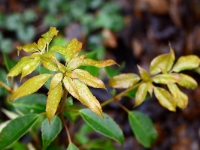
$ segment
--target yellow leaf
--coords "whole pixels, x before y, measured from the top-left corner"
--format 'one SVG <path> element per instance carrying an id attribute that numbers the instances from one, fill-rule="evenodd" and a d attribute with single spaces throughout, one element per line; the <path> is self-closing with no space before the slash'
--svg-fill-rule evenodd
<path id="1" fill-rule="evenodd" d="M 70 94 L 77 99 L 79 99 L 79 94 L 76 88 L 72 79 L 68 77 L 64 77 L 63 82 L 65 87 Z"/>
<path id="2" fill-rule="evenodd" d="M 180 75 L 175 73 L 171 73 L 173 74 L 161 74 L 157 75 L 154 77 L 153 78 L 153 82 L 159 84 L 169 84 L 178 82 L 180 79 Z"/>
<path id="3" fill-rule="evenodd" d="M 167 85 L 174 98 L 176 99 L 176 105 L 180 108 L 184 109 L 187 105 L 188 103 L 188 99 L 187 95 L 183 93 L 183 92 L 179 90 L 178 86 L 175 84 L 169 84 Z"/>
<path id="4" fill-rule="evenodd" d="M 49 121 L 52 119 L 55 114 L 57 109 L 62 96 L 62 84 L 60 83 L 54 88 L 49 90 L 48 95 L 46 107 L 46 115 Z"/>
<path id="5" fill-rule="evenodd" d="M 142 83 L 139 87 L 136 93 L 135 102 L 135 107 L 139 105 L 145 100 L 148 88 L 146 83 Z"/>
<path id="6" fill-rule="evenodd" d="M 51 75 L 49 74 L 42 74 L 37 76 L 36 76 L 29 79 L 24 83 L 17 89 L 14 91 L 10 99 L 11 100 L 16 99 L 14 98 L 19 98 L 24 96 L 29 95 L 35 92 L 48 80 Z"/>
<path id="7" fill-rule="evenodd" d="M 110 80 L 108 84 L 109 84 L 109 86 L 116 88 L 127 88 L 132 86 L 140 80 L 140 78 L 137 74 L 129 73 L 125 73 L 127 74 L 122 74 L 115 76 L 112 78 Z"/>
<path id="8" fill-rule="evenodd" d="M 99 79 L 93 76 L 88 72 L 80 69 L 75 69 L 72 73 L 72 77 L 74 73 L 75 74 L 74 76 L 87 85 L 95 88 L 102 88 L 106 89 L 104 83 Z"/>
<path id="9" fill-rule="evenodd" d="M 27 52 L 37 52 L 38 51 L 38 47 L 36 43 L 34 41 L 34 43 L 23 45 L 25 46 L 17 46 L 17 50 L 19 51 L 23 50 Z"/>
<path id="10" fill-rule="evenodd" d="M 40 38 L 38 41 L 38 47 L 41 51 L 45 49 L 46 45 L 46 40 L 44 38 Z"/>
<path id="11" fill-rule="evenodd" d="M 58 31 L 55 27 L 50 27 L 49 31 L 48 31 L 41 36 L 46 40 L 46 41 L 48 45 L 51 41 L 53 37 L 57 35 Z"/>
<path id="12" fill-rule="evenodd" d="M 109 66 L 117 64 L 114 60 L 108 59 L 110 60 L 98 61 L 91 59 L 87 58 L 86 60 L 85 58 L 81 66 L 94 66 L 98 68 L 106 67 Z"/>
<path id="13" fill-rule="evenodd" d="M 50 86 L 50 90 L 54 89 L 61 81 L 63 78 L 63 74 L 62 73 L 59 73 L 55 74 L 51 81 Z"/>
<path id="14" fill-rule="evenodd" d="M 166 90 L 162 88 L 158 87 L 154 87 L 154 92 L 156 97 L 161 105 L 171 111 L 175 111 L 176 109 L 176 102 L 175 100 L 170 93 Z"/>
<path id="15" fill-rule="evenodd" d="M 54 59 L 47 57 L 46 57 L 42 55 L 41 60 L 42 63 L 45 68 L 52 71 L 57 71 L 58 69 L 57 65 L 54 61 Z"/>
<path id="16" fill-rule="evenodd" d="M 191 77 L 187 75 L 183 74 L 179 74 L 180 76 L 180 78 L 178 82 L 179 85 L 187 88 L 196 88 L 198 85 L 196 81 Z"/>
<path id="17" fill-rule="evenodd" d="M 149 74 L 146 70 L 142 68 L 138 65 L 138 67 L 141 79 L 145 81 L 148 81 L 150 78 Z"/>
<path id="18" fill-rule="evenodd" d="M 81 56 L 74 57 L 72 60 L 71 59 L 67 65 L 67 68 L 66 69 L 70 71 L 71 70 L 73 70 L 79 67 L 79 65 L 80 67 L 85 57 L 85 55 L 83 55 Z"/>

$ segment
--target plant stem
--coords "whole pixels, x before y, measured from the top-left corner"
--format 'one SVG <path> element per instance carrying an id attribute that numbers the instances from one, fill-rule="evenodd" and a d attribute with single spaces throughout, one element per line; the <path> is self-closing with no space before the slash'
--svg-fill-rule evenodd
<path id="1" fill-rule="evenodd" d="M 101 104 L 102 107 L 114 101 L 118 102 L 116 101 L 118 101 L 124 96 L 131 91 L 139 86 L 142 82 L 140 82 L 131 87 L 118 94 L 112 98 L 106 101 Z"/>
<path id="2" fill-rule="evenodd" d="M 69 143 L 71 142 L 71 138 L 68 127 L 67 126 L 62 112 L 60 116 L 65 129 L 68 139 Z"/>
<path id="3" fill-rule="evenodd" d="M 129 111 L 127 108 L 118 102 L 116 102 L 120 107 L 128 113 Z"/>
<path id="4" fill-rule="evenodd" d="M 8 92 L 12 93 L 12 88 L 11 88 L 4 83 L 0 81 L 0 86 L 1 86 L 7 90 Z"/>

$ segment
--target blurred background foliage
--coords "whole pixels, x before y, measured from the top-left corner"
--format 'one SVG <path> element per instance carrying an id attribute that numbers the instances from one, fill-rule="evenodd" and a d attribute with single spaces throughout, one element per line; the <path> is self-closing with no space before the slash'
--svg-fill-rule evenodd
<path id="1" fill-rule="evenodd" d="M 170 42 L 176 54 L 177 58 L 182 55 L 195 54 L 200 56 L 200 0 L 92 0 L 22 0 L 18 1 L 14 0 L 0 0 L 0 81 L 7 83 L 6 78 L 7 70 L 16 64 L 22 56 L 28 54 L 22 52 L 19 57 L 17 54 L 16 46 L 37 41 L 41 34 L 47 31 L 50 26 L 55 26 L 59 31 L 59 35 L 55 37 L 50 46 L 57 45 L 65 46 L 71 38 L 76 38 L 83 42 L 83 46 L 84 52 L 90 52 L 87 56 L 93 59 L 100 60 L 110 58 L 115 60 L 121 66 L 107 67 L 104 71 L 93 67 L 85 67 L 91 74 L 100 76 L 105 82 L 109 78 L 121 72 L 132 72 L 137 73 L 136 64 L 148 70 L 149 62 L 156 56 L 160 54 L 169 52 L 169 48 L 168 43 Z M 189 150 L 200 150 L 200 124 L 199 120 L 200 114 L 200 88 L 198 87 L 195 91 L 189 90 L 184 90 L 190 99 L 188 107 L 184 110 L 179 110 L 175 113 L 169 112 L 160 106 L 154 98 L 147 100 L 141 106 L 134 108 L 134 102 L 135 90 L 126 97 L 122 99 L 121 103 L 131 110 L 136 109 L 146 114 L 153 120 L 159 136 L 153 145 L 153 150 Z M 126 138 L 123 149 L 128 150 L 134 148 L 138 150 L 145 150 L 134 138 L 127 120 L 127 115 L 115 104 L 113 103 L 103 109 L 109 114 L 120 124 Z M 101 138 L 93 141 L 96 143 L 103 143 L 107 149 L 113 149 L 113 144 L 117 148 L 121 148 L 119 144 L 107 139 L 98 134 L 94 134 L 88 126 L 82 125 L 83 121 L 78 120 L 78 126 L 73 127 L 78 132 L 74 137 L 77 144 L 85 144 L 85 149 L 94 149 L 97 144 L 88 143 L 89 139 L 96 137 Z M 116 91 L 108 88 L 109 92 L 91 89 L 95 96 L 102 102 L 110 98 Z M 0 86 L 0 109 L 5 108 L 14 111 L 12 107 L 6 103 L 6 96 L 8 92 Z M 23 143 L 29 143 L 31 140 L 30 135 L 24 138 L 22 143 L 15 143 L 12 149 L 18 149 L 18 147 L 25 147 Z M 191 75 L 199 82 L 199 69 L 195 72 L 187 72 Z M 7 115 L 0 110 L 0 123 L 8 119 Z M 76 114 L 66 112 L 65 116 L 77 121 Z M 54 149 L 59 149 L 56 144 L 50 146 Z M 58 59 L 62 62 L 62 56 L 58 55 Z M 39 92 L 46 93 L 45 88 Z M 8 82 L 12 85 L 12 80 Z"/>

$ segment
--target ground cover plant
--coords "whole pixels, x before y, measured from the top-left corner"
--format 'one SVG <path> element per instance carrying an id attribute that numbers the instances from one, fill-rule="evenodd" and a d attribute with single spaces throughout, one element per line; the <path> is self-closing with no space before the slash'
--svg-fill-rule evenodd
<path id="1" fill-rule="evenodd" d="M 22 50 L 26 52 L 30 55 L 22 57 L 18 63 L 14 66 L 4 54 L 4 62 L 8 71 L 6 82 L 0 80 L 0 85 L 8 91 L 7 101 L 14 112 L 4 110 L 5 114 L 11 118 L 11 120 L 3 123 L 1 127 L 0 138 L 0 149 L 15 148 L 18 146 L 25 147 L 18 140 L 24 135 L 29 133 L 36 142 L 37 149 L 51 149 L 56 143 L 59 138 L 62 128 L 64 128 L 67 135 L 68 145 L 59 145 L 59 148 L 70 150 L 79 149 L 97 149 L 102 148 L 101 143 L 106 143 L 104 149 L 115 149 L 108 139 L 97 139 L 93 141 L 83 141 L 85 135 L 80 132 L 95 130 L 106 137 L 116 141 L 123 145 L 124 139 L 123 132 L 118 124 L 114 121 L 112 117 L 103 112 L 102 108 L 111 103 L 115 103 L 121 107 L 128 115 L 128 119 L 132 130 L 138 142 L 148 149 L 157 137 L 157 132 L 150 118 L 141 112 L 134 110 L 130 110 L 119 102 L 122 98 L 131 92 L 135 91 L 135 107 L 139 106 L 146 100 L 154 94 L 161 106 L 171 111 L 176 111 L 177 107 L 184 109 L 188 103 L 188 96 L 181 91 L 179 87 L 192 88 L 197 88 L 197 82 L 191 77 L 185 74 L 184 71 L 198 68 L 200 61 L 199 57 L 195 55 L 182 56 L 175 61 L 175 53 L 169 44 L 170 53 L 159 55 L 151 61 L 149 72 L 139 66 L 138 65 L 139 75 L 132 73 L 123 73 L 110 78 L 108 85 L 114 89 L 126 89 L 118 93 L 116 91 L 111 98 L 101 104 L 92 93 L 89 87 L 96 88 L 101 88 L 107 90 L 104 82 L 86 71 L 83 66 L 92 66 L 98 68 L 108 67 L 112 65 L 119 65 L 112 59 L 97 61 L 88 57 L 86 53 L 81 53 L 82 43 L 74 38 L 65 46 L 59 46 L 55 45 L 50 48 L 50 43 L 53 39 L 58 34 L 58 30 L 54 27 L 50 27 L 49 31 L 43 34 L 41 38 L 36 42 L 17 47 L 19 55 Z M 75 123 L 80 117 L 88 124 L 75 134 L 76 141 L 73 141 L 69 132 L 69 126 L 71 122 Z M 36 93 L 43 85 L 47 88 L 47 95 Z M 57 60 L 56 53 L 61 54 L 65 60 L 64 64 Z M 76 99 L 84 105 L 78 106 L 73 103 Z M 14 83 L 19 81 L 24 83 L 16 88 Z M 41 140 L 37 137 L 38 130 L 41 130 Z M 33 77 L 28 77 L 35 69 L 38 74 L 33 74 Z M 20 78 L 13 78 L 21 74 Z"/>

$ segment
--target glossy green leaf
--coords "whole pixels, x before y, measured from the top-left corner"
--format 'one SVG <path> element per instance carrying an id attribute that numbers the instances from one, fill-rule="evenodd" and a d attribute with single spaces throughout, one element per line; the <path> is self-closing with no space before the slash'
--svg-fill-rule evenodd
<path id="1" fill-rule="evenodd" d="M 17 89 L 15 90 L 10 98 L 10 100 L 11 100 L 22 97 L 28 95 L 29 95 L 35 92 L 48 80 L 51 75 L 49 74 L 43 74 L 36 76 L 29 79 L 24 83 Z"/>
<path id="2" fill-rule="evenodd" d="M 68 62 L 74 58 L 76 56 L 77 56 L 80 51 L 82 47 L 82 43 L 80 42 L 75 38 L 73 39 L 67 44 L 66 48 L 65 59 L 66 57 L 66 62 Z"/>
<path id="3" fill-rule="evenodd" d="M 190 70 L 194 69 L 198 67 L 200 63 L 200 60 L 198 56 L 194 55 L 190 55 L 186 56 L 181 56 L 176 63 L 173 68 L 172 71 L 179 72 L 185 70 Z"/>
<path id="4" fill-rule="evenodd" d="M 56 74 L 55 74 L 51 81 L 50 87 L 50 91 L 51 90 L 57 86 L 61 81 L 63 78 L 63 74 L 62 73 L 58 73 Z"/>
<path id="5" fill-rule="evenodd" d="M 49 31 L 42 35 L 42 37 L 46 40 L 47 44 L 49 44 L 53 38 L 53 37 L 57 35 L 58 31 L 55 27 L 50 27 Z"/>
<path id="6" fill-rule="evenodd" d="M 29 129 L 36 121 L 38 117 L 37 115 L 33 114 L 29 115 L 23 116 L 10 121 L 8 125 L 5 127 L 3 129 L 0 134 L 0 149 L 4 149 L 9 146 L 16 141 L 26 133 Z"/>
<path id="7" fill-rule="evenodd" d="M 117 64 L 114 60 L 108 59 L 110 60 L 98 61 L 91 59 L 87 58 L 86 60 L 85 58 L 82 64 L 82 66 L 94 66 L 98 68 L 101 68 L 113 65 Z"/>
<path id="8" fill-rule="evenodd" d="M 148 72 L 144 69 L 142 68 L 138 65 L 138 67 L 141 79 L 145 81 L 148 81 L 150 77 Z"/>
<path id="9" fill-rule="evenodd" d="M 123 144 L 124 140 L 123 134 L 121 129 L 120 128 L 114 121 L 111 117 L 104 113 L 103 114 L 104 118 L 101 118 L 91 111 L 92 110 L 86 109 L 82 109 L 79 111 L 81 116 L 87 124 L 91 127 L 96 131 L 99 132 L 104 135 Z"/>
<path id="10" fill-rule="evenodd" d="M 139 87 L 136 93 L 135 102 L 135 106 L 138 106 L 139 105 L 145 100 L 147 93 L 148 88 L 146 83 L 142 83 Z"/>
<path id="11" fill-rule="evenodd" d="M 83 56 L 79 56 L 75 57 L 70 61 L 69 62 L 67 65 L 67 70 L 73 70 L 79 67 L 79 65 L 80 67 L 85 57 L 85 55 L 81 55 Z"/>
<path id="12" fill-rule="evenodd" d="M 180 76 L 180 78 L 178 82 L 179 85 L 187 88 L 196 88 L 198 85 L 196 81 L 191 77 L 187 75 L 183 74 L 179 74 Z"/>
<path id="13" fill-rule="evenodd" d="M 166 54 L 163 54 L 158 56 L 151 61 L 150 68 L 150 73 L 154 75 L 155 74 L 157 74 L 161 72 L 167 73 L 170 69 L 171 70 L 172 67 L 174 63 L 175 58 L 174 53 L 175 52 L 171 49 L 170 48 L 170 53 Z"/>
<path id="14" fill-rule="evenodd" d="M 157 132 L 155 128 L 154 127 L 153 123 L 150 118 L 143 114 L 143 113 L 136 111 L 129 111 L 128 116 L 129 121 L 131 128 L 133 132 L 140 144 L 142 144 L 144 147 L 149 148 L 151 147 L 152 143 L 157 137 Z"/>
<path id="15" fill-rule="evenodd" d="M 23 78 L 31 73 L 36 69 L 40 62 L 40 57 L 37 58 L 29 60 L 31 61 L 25 65 L 22 70 L 22 74 L 20 80 L 20 82 Z"/>
<path id="16" fill-rule="evenodd" d="M 67 148 L 67 150 L 80 150 L 71 142 L 70 142 Z"/>
<path id="17" fill-rule="evenodd" d="M 7 75 L 7 76 L 12 77 L 19 75 L 21 73 L 24 66 L 28 64 L 26 63 L 30 63 L 28 62 L 32 59 L 27 56 L 26 56 L 22 58 L 21 59 L 12 69 L 11 69 Z"/>
<path id="18" fill-rule="evenodd" d="M 42 56 L 41 59 L 41 61 L 44 67 L 49 70 L 53 71 L 57 71 L 58 69 L 57 65 L 54 61 L 54 60 L 48 57 Z"/>
<path id="19" fill-rule="evenodd" d="M 137 83 L 140 79 L 141 78 L 137 75 L 132 73 L 125 73 L 127 74 L 122 74 L 115 76 L 112 78 L 110 80 L 108 84 L 110 86 L 116 88 L 127 88 L 132 86 Z"/>
<path id="20" fill-rule="evenodd" d="M 98 115 L 102 117 L 103 117 L 102 112 L 101 106 L 99 102 L 96 98 L 94 95 L 93 97 L 93 95 L 89 89 L 84 83 L 77 79 L 75 79 L 73 80 L 76 90 L 77 90 L 79 95 L 78 99 L 81 103 L 85 105 L 94 112 Z"/>
<path id="21" fill-rule="evenodd" d="M 41 51 L 45 49 L 46 45 L 46 40 L 44 38 L 40 38 L 38 41 L 38 47 Z"/>
<path id="22" fill-rule="evenodd" d="M 161 105 L 171 111 L 176 111 L 176 101 L 168 91 L 162 88 L 158 87 L 154 87 L 154 92 L 156 97 Z"/>
<path id="23" fill-rule="evenodd" d="M 51 121 L 52 117 L 54 116 L 56 112 L 60 101 L 62 96 L 63 91 L 62 90 L 62 85 L 60 82 L 56 87 L 50 90 L 49 89 L 48 95 L 46 107 L 46 115 L 49 121 Z"/>
<path id="24" fill-rule="evenodd" d="M 167 85 L 175 100 L 176 100 L 176 104 L 178 107 L 183 109 L 187 106 L 188 102 L 188 98 L 186 94 L 185 94 L 181 91 L 180 90 L 176 84 L 169 84 Z"/>
<path id="25" fill-rule="evenodd" d="M 45 112 L 46 100 L 47 99 L 46 95 L 42 94 L 35 93 L 27 96 L 25 96 L 20 98 L 15 100 L 16 101 L 12 101 L 12 104 L 17 111 L 17 112 L 19 111 L 21 113 L 25 114 L 34 113 L 38 114 L 44 112 Z"/>
<path id="26" fill-rule="evenodd" d="M 17 46 L 17 50 L 19 51 L 23 50 L 27 52 L 37 52 L 38 51 L 38 47 L 36 43 L 34 41 L 34 43 L 23 45 L 25 46 Z"/>
<path id="27" fill-rule="evenodd" d="M 154 77 L 153 78 L 153 82 L 159 84 L 169 84 L 178 82 L 180 78 L 180 76 L 181 75 L 177 74 L 173 73 L 175 74 L 160 74 Z"/>
<path id="28" fill-rule="evenodd" d="M 80 69 L 75 69 L 77 70 L 74 70 L 72 74 L 74 74 L 75 78 L 77 78 L 84 83 L 89 86 L 96 88 L 102 88 L 106 89 L 104 83 L 99 79 L 93 76 L 88 72 Z"/>
<path id="29" fill-rule="evenodd" d="M 57 136 L 60 132 L 62 128 L 62 124 L 60 118 L 58 116 L 54 116 L 51 121 L 50 123 L 48 120 L 49 119 L 45 119 L 42 123 L 41 129 L 42 135 L 43 150 L 45 150 L 49 145 Z"/>

